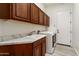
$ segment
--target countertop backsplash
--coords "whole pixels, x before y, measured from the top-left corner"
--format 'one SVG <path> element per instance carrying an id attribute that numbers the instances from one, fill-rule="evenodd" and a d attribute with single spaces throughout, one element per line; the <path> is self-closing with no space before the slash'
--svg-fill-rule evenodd
<path id="1" fill-rule="evenodd" d="M 31 33 L 31 32 L 27 33 L 23 33 L 19 34 L 9 35 L 0 36 L 0 42 L 4 41 L 9 40 L 20 38 L 24 37 Z"/>
<path id="2" fill-rule="evenodd" d="M 33 24 L 29 23 L 25 22 L 27 23 L 18 21 L 10 20 L 5 21 L 2 19 L 0 19 L 0 41 L 2 41 L 14 39 L 26 36 L 33 31 L 35 31 L 40 30 L 40 31 L 48 29 L 47 28 L 47 27 L 40 25 Z"/>

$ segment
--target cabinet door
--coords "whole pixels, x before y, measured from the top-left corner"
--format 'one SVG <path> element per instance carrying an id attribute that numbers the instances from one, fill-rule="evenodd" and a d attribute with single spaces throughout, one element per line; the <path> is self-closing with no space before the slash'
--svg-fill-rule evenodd
<path id="1" fill-rule="evenodd" d="M 13 18 L 24 21 L 30 21 L 30 3 L 17 3 L 13 4 Z"/>
<path id="2" fill-rule="evenodd" d="M 38 7 L 34 4 L 32 2 L 31 7 L 31 22 L 37 24 L 38 24 L 38 19 L 39 21 L 38 17 L 39 19 L 39 13 L 38 15 L 39 11 Z"/>
<path id="3" fill-rule="evenodd" d="M 42 39 L 42 56 L 45 56 L 46 50 L 46 39 Z"/>
<path id="4" fill-rule="evenodd" d="M 18 45 L 13 45 L 13 49 L 12 52 L 13 50 L 13 55 L 18 56 L 32 56 L 33 55 L 32 50 L 32 44 L 16 44 Z"/>
<path id="5" fill-rule="evenodd" d="M 0 46 L 0 56 L 10 56 L 9 46 Z"/>
<path id="6" fill-rule="evenodd" d="M 17 56 L 23 56 L 24 54 L 24 50 L 22 50 L 26 47 L 23 45 L 14 45 L 13 47 L 14 55 Z"/>
<path id="7" fill-rule="evenodd" d="M 44 24 L 45 26 L 49 26 L 49 17 L 46 15 L 44 15 Z"/>
<path id="8" fill-rule="evenodd" d="M 35 47 L 34 46 L 33 55 L 36 56 L 41 56 L 42 54 L 42 52 L 41 47 L 42 49 L 41 45 L 42 44 L 38 45 Z"/>
<path id="9" fill-rule="evenodd" d="M 39 24 L 42 25 L 44 24 L 44 14 L 40 9 L 39 11 Z"/>
<path id="10" fill-rule="evenodd" d="M 23 51 L 24 51 L 24 56 L 33 56 L 33 47 L 31 43 L 27 43 L 29 44 L 25 44 L 25 47 Z"/>
<path id="11" fill-rule="evenodd" d="M 0 19 L 9 19 L 10 17 L 10 4 L 8 3 L 0 3 Z"/>

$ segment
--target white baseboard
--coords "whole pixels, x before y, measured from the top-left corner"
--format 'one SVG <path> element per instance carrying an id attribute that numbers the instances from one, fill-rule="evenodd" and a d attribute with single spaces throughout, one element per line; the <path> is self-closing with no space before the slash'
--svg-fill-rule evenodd
<path id="1" fill-rule="evenodd" d="M 79 55 L 79 54 L 76 48 L 72 47 L 76 53 L 77 55 L 78 57 Z"/>

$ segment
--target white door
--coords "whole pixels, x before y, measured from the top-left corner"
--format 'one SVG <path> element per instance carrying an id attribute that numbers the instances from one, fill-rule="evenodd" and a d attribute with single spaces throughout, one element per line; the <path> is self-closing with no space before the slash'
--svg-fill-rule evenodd
<path id="1" fill-rule="evenodd" d="M 71 15 L 70 11 L 60 11 L 62 12 L 57 12 L 56 16 L 57 18 L 57 27 L 58 31 L 57 36 L 57 43 L 59 43 L 67 45 L 71 45 L 71 33 L 70 33 L 72 29 L 71 26 L 72 26 L 71 21 Z"/>

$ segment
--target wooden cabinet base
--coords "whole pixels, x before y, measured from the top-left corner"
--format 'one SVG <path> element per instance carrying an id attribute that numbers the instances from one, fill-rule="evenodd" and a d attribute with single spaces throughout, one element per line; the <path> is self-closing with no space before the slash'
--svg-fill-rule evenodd
<path id="1" fill-rule="evenodd" d="M 46 37 L 43 38 L 38 40 L 33 43 L 23 44 L 8 45 L 0 46 L 0 56 L 44 56 L 46 52 Z"/>

